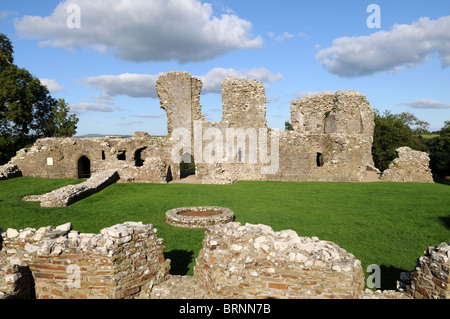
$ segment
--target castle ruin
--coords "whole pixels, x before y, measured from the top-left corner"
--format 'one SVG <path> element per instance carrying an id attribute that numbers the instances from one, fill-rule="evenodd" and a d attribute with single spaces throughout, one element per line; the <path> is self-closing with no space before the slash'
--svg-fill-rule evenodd
<path id="1" fill-rule="evenodd" d="M 208 122 L 202 113 L 200 101 L 202 81 L 186 72 L 170 72 L 159 76 L 156 87 L 161 107 L 166 111 L 168 136 L 153 137 L 143 132 L 137 132 L 130 138 L 111 137 L 93 138 L 40 138 L 32 147 L 20 150 L 8 164 L 16 166 L 23 176 L 50 178 L 88 178 L 95 173 L 112 169 L 117 170 L 121 182 L 165 183 L 181 179 L 180 166 L 182 159 L 192 159 L 195 163 L 195 178 L 205 184 L 223 184 L 243 180 L 310 181 L 340 181 L 357 182 L 364 181 L 368 171 L 377 171 L 373 163 L 371 151 L 374 127 L 374 117 L 371 105 L 363 94 L 353 91 L 331 93 L 327 92 L 293 100 L 291 104 L 291 115 L 292 131 L 271 130 L 267 125 L 266 112 L 266 98 L 263 84 L 252 79 L 227 77 L 222 84 L 223 117 L 221 122 Z"/>

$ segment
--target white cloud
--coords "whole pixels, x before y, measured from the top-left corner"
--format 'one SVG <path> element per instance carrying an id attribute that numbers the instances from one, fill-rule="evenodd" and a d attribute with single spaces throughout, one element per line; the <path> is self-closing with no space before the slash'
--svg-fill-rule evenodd
<path id="1" fill-rule="evenodd" d="M 176 60 L 182 63 L 212 59 L 233 50 L 250 49 L 258 49 L 262 44 L 262 37 L 254 37 L 251 33 L 252 24 L 232 13 L 215 16 L 211 4 L 203 3 L 199 0 L 104 0 L 100 1 L 80 0 L 67 0 L 58 4 L 51 15 L 46 17 L 34 16 L 25 16 L 15 21 L 15 28 L 21 36 L 31 39 L 41 39 L 40 46 L 50 46 L 67 49 L 80 48 L 87 48 L 95 50 L 103 54 L 109 52 L 113 53 L 116 57 L 137 62 L 146 61 L 161 61 Z M 71 14 L 67 12 L 67 7 L 73 3 L 80 7 L 80 28 L 68 28 L 67 21 Z"/>
<path id="2" fill-rule="evenodd" d="M 255 68 L 248 70 L 243 70 L 239 71 L 234 69 L 214 68 L 205 75 L 199 77 L 202 81 L 204 85 L 201 93 L 221 93 L 221 85 L 228 75 L 229 76 L 240 78 L 244 77 L 247 78 L 253 78 L 258 81 L 263 83 L 267 89 L 268 87 L 268 82 L 275 82 L 283 79 L 283 74 L 274 74 L 270 71 L 264 68 Z"/>
<path id="3" fill-rule="evenodd" d="M 435 20 L 424 17 L 409 25 L 395 25 L 391 31 L 379 31 L 368 36 L 350 37 L 343 37 L 335 39 L 332 46 L 318 52 L 316 58 L 328 71 L 342 77 L 355 77 L 369 75 L 379 72 L 397 72 L 405 67 L 418 67 L 436 52 L 439 56 L 443 67 L 448 67 L 450 63 L 450 22 L 450 16 L 445 16 Z"/>
<path id="4" fill-rule="evenodd" d="M 157 98 L 156 89 L 156 81 L 158 76 L 146 74 L 134 74 L 126 73 L 119 75 L 105 75 L 90 77 L 82 80 L 81 84 L 85 86 L 102 90 L 107 94 L 112 96 L 121 95 L 125 95 L 137 98 L 148 97 Z"/>
<path id="5" fill-rule="evenodd" d="M 93 111 L 96 112 L 112 112 L 116 109 L 121 109 L 114 103 L 114 99 L 111 95 L 104 94 L 94 96 L 94 101 L 89 102 L 83 101 L 77 104 L 71 104 L 70 107 L 71 113 L 80 114 Z"/>
<path id="6" fill-rule="evenodd" d="M 268 36 L 278 42 L 282 42 L 286 39 L 293 39 L 296 35 L 288 32 L 284 32 L 283 34 L 276 36 L 274 32 L 267 32 Z M 298 35 L 300 37 L 305 37 L 305 34 L 300 32 Z"/>
<path id="7" fill-rule="evenodd" d="M 450 108 L 450 103 L 441 102 L 430 99 L 416 99 L 418 100 L 414 100 L 402 103 L 400 104 L 403 105 L 408 106 L 412 108 L 421 109 L 439 109 Z"/>
<path id="8" fill-rule="evenodd" d="M 114 108 L 110 105 L 102 103 L 94 102 L 81 102 L 77 104 L 72 104 L 70 105 L 71 113 L 77 113 L 75 114 L 85 113 L 90 111 L 103 112 L 112 112 Z"/>
<path id="9" fill-rule="evenodd" d="M 119 75 L 103 75 L 86 78 L 80 81 L 81 85 L 102 90 L 102 91 L 111 96 L 122 95 L 126 95 L 130 97 L 141 98 L 147 97 L 150 98 L 157 98 L 156 87 L 156 82 L 159 75 L 139 74 L 131 74 L 128 73 Z M 283 79 L 282 74 L 275 74 L 264 68 L 255 68 L 248 70 L 244 70 L 240 71 L 232 69 L 218 68 L 214 68 L 204 76 L 197 76 L 202 80 L 203 84 L 202 93 L 221 93 L 221 83 L 228 76 L 239 77 L 249 77 L 261 82 L 268 88 L 268 83 L 279 81 Z"/>
<path id="10" fill-rule="evenodd" d="M 11 16 L 17 15 L 18 13 L 14 11 L 11 11 L 7 10 L 5 11 L 0 11 L 0 20 L 6 19 Z"/>
<path id="11" fill-rule="evenodd" d="M 39 79 L 42 85 L 46 86 L 47 88 L 51 93 L 64 91 L 64 88 L 58 84 L 56 80 L 52 79 L 48 79 L 42 78 L 43 79 Z"/>

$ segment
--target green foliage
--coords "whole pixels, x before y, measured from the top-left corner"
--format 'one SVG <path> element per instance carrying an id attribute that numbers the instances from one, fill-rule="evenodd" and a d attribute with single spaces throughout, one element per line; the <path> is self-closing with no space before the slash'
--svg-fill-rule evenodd
<path id="1" fill-rule="evenodd" d="M 183 178 L 184 178 L 191 175 L 195 175 L 195 164 L 193 156 L 187 153 L 183 155 L 182 160 L 180 164 L 180 177 Z"/>
<path id="2" fill-rule="evenodd" d="M 439 136 L 433 138 L 427 141 L 428 150 L 430 154 L 430 167 L 433 173 L 438 177 L 450 176 L 450 121 L 446 121 L 444 126 L 441 130 Z"/>
<path id="3" fill-rule="evenodd" d="M 14 53 L 13 47 L 10 41 L 7 37 L 7 36 L 1 33 L 0 34 L 0 71 L 7 66 L 12 64 L 13 62 L 13 51 Z"/>
<path id="4" fill-rule="evenodd" d="M 70 137 L 76 134 L 77 124 L 79 120 L 75 114 L 69 115 L 70 109 L 64 99 L 59 99 L 57 104 L 54 105 L 52 117 L 50 118 L 48 123 L 46 132 L 46 136 L 53 137 Z"/>
<path id="5" fill-rule="evenodd" d="M 389 164 L 397 157 L 396 149 L 403 146 L 407 146 L 415 150 L 422 150 L 426 147 L 424 141 L 421 137 L 420 134 L 427 132 L 428 123 L 419 120 L 413 115 L 409 113 L 393 114 L 387 110 L 381 115 L 376 109 L 374 112 L 374 118 L 375 126 L 373 139 L 372 152 L 375 166 L 382 171 L 388 168 Z"/>
<path id="6" fill-rule="evenodd" d="M 292 131 L 294 130 L 292 125 L 289 121 L 285 121 L 285 131 Z"/>
<path id="7" fill-rule="evenodd" d="M 0 165 L 6 163 L 18 150 L 31 144 L 38 138 L 50 136 L 74 136 L 78 120 L 74 114 L 67 118 L 67 114 L 69 110 L 64 100 L 56 101 L 50 94 L 46 86 L 41 83 L 39 79 L 34 76 L 28 71 L 15 65 L 13 57 L 13 47 L 6 35 L 0 33 Z"/>

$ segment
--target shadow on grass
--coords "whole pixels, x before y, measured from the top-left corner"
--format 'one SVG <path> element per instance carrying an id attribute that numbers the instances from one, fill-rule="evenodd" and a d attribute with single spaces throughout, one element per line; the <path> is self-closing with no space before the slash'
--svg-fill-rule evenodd
<path id="1" fill-rule="evenodd" d="M 447 179 L 437 177 L 433 177 L 434 182 L 437 183 L 450 186 L 450 180 L 445 180 Z"/>
<path id="2" fill-rule="evenodd" d="M 448 229 L 450 229 L 450 217 L 439 217 L 439 221 Z"/>
<path id="3" fill-rule="evenodd" d="M 189 270 L 189 265 L 193 260 L 193 252 L 191 251 L 179 250 L 172 250 L 172 251 L 164 253 L 165 258 L 171 260 L 171 263 L 170 274 L 175 275 L 181 275 L 183 276 L 187 274 Z"/>
<path id="4" fill-rule="evenodd" d="M 400 280 L 400 273 L 403 272 L 408 272 L 412 270 L 410 270 L 400 269 L 395 267 L 389 266 L 382 266 L 384 265 L 380 266 L 381 276 L 380 280 L 381 282 L 381 290 L 395 290 L 397 289 L 396 284 L 398 283 L 396 282 Z"/>

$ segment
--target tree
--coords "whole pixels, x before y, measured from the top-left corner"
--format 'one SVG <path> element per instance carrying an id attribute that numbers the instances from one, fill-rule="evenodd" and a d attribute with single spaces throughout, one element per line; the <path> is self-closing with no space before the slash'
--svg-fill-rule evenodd
<path id="1" fill-rule="evenodd" d="M 420 135 L 421 134 L 427 131 L 428 123 L 419 120 L 413 115 L 409 113 L 393 114 L 389 111 L 385 111 L 382 116 L 377 110 L 374 110 L 375 129 L 373 138 L 372 153 L 374 161 L 376 167 L 382 171 L 388 168 L 389 164 L 397 157 L 396 149 L 403 146 L 407 146 L 415 150 L 424 150 L 426 147 L 424 142 Z"/>
<path id="2" fill-rule="evenodd" d="M 57 103 L 53 106 L 52 115 L 47 125 L 46 134 L 44 135 L 51 137 L 70 137 L 75 135 L 77 127 L 78 119 L 75 114 L 69 115 L 70 109 L 68 105 L 64 99 L 59 99 Z"/>
<path id="3" fill-rule="evenodd" d="M 289 121 L 285 121 L 285 131 L 292 131 L 294 130 L 292 125 Z"/>
<path id="4" fill-rule="evenodd" d="M 32 143 L 39 138 L 49 136 L 59 136 L 60 132 L 65 135 L 74 135 L 78 120 L 73 115 L 67 119 L 63 119 L 64 114 L 67 116 L 68 109 L 66 104 L 56 100 L 51 96 L 46 86 L 41 83 L 39 79 L 35 77 L 28 71 L 15 65 L 13 57 L 13 47 L 6 35 L 0 33 L 0 165 L 5 163 L 20 149 Z"/>
<path id="5" fill-rule="evenodd" d="M 0 71 L 7 66 L 13 64 L 13 54 L 14 52 L 13 47 L 10 41 L 7 37 L 7 36 L 1 33 L 0 34 Z"/>
<path id="6" fill-rule="evenodd" d="M 431 139 L 428 143 L 428 148 L 430 155 L 430 167 L 434 175 L 441 178 L 448 176 L 450 176 L 450 121 L 445 121 L 445 125 L 441 130 L 439 136 Z"/>

